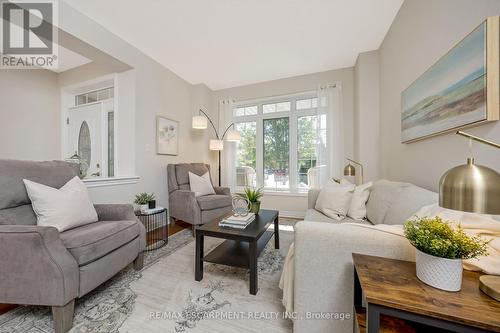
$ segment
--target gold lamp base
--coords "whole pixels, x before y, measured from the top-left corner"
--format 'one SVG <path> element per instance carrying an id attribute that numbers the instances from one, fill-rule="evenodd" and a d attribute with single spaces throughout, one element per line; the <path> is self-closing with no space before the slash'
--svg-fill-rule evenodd
<path id="1" fill-rule="evenodd" d="M 479 279 L 480 282 L 479 287 L 481 291 L 482 291 L 489 296 L 500 302 L 500 276 L 490 275 L 482 275 Z"/>

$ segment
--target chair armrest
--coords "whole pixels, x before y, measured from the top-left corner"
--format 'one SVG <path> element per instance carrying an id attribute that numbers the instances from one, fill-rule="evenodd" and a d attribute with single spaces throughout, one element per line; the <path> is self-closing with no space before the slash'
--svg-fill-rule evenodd
<path id="1" fill-rule="evenodd" d="M 326 332 L 352 332 L 353 324 L 353 274 L 352 253 L 357 253 L 414 261 L 414 249 L 404 237 L 360 225 L 350 224 L 333 224 L 317 222 L 300 222 L 295 225 L 294 282 L 294 309 L 299 315 L 308 312 L 351 313 L 351 320 L 294 320 L 294 332 L 303 333 Z"/>
<path id="2" fill-rule="evenodd" d="M 0 232 L 0 284 L 0 303 L 27 304 L 57 306 L 62 306 L 77 297 L 79 284 L 79 269 L 76 261 L 62 243 L 57 229 L 53 227 L 14 225 L 0 225 Z"/>
<path id="3" fill-rule="evenodd" d="M 194 192 L 186 190 L 179 190 L 172 192 L 169 196 L 169 204 L 170 216 L 192 224 L 201 224 L 201 210 L 199 205 L 196 199 Z"/>
<path id="4" fill-rule="evenodd" d="M 214 186 L 214 191 L 215 189 L 216 194 L 225 195 L 226 195 L 230 196 L 231 194 L 230 188 L 226 187 L 220 187 Z"/>
<path id="5" fill-rule="evenodd" d="M 321 190 L 319 189 L 310 189 L 308 192 L 308 208 L 313 209 L 315 209 L 316 202 L 318 197 Z"/>
<path id="6" fill-rule="evenodd" d="M 133 206 L 129 204 L 95 204 L 94 206 L 96 210 L 98 217 L 98 221 L 109 221 L 130 220 L 135 220 L 136 218 L 134 211 Z"/>

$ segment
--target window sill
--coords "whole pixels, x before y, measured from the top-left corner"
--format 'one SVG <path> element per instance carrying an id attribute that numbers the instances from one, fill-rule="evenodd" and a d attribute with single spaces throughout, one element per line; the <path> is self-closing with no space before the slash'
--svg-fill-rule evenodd
<path id="1" fill-rule="evenodd" d="M 308 193 L 306 192 L 290 192 L 282 191 L 284 192 L 276 191 L 268 191 L 264 190 L 264 195 L 267 196 L 278 196 L 297 197 L 307 197 Z"/>
<path id="2" fill-rule="evenodd" d="M 98 178 L 88 178 L 82 180 L 88 188 L 99 187 L 111 186 L 122 185 L 134 184 L 138 183 L 140 176 L 116 176 L 118 177 Z"/>

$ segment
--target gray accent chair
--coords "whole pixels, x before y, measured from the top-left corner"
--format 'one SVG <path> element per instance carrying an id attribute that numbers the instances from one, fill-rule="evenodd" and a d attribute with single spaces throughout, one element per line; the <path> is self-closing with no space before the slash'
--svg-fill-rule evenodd
<path id="1" fill-rule="evenodd" d="M 0 303 L 51 306 L 54 320 L 54 328 L 56 332 L 67 332 L 72 326 L 75 299 L 84 296 L 134 261 L 134 269 L 141 270 L 143 263 L 143 251 L 146 245 L 145 228 L 134 214 L 132 206 L 118 204 L 94 205 L 98 215 L 98 222 L 60 232 L 55 227 L 37 226 L 37 220 L 29 199 L 22 178 L 27 179 L 53 187 L 59 188 L 76 175 L 77 171 L 73 165 L 62 161 L 40 162 L 9 160 L 0 160 L 0 254 Z"/>
<path id="2" fill-rule="evenodd" d="M 200 176 L 210 171 L 210 165 L 201 163 L 184 163 L 180 164 L 171 164 L 167 165 L 169 201 L 170 219 L 183 221 L 192 225 L 194 235 L 196 226 L 201 225 L 227 214 L 232 211 L 232 199 L 230 189 L 225 187 L 214 187 L 216 194 L 197 197 L 195 197 L 195 193 L 190 190 L 189 178 L 188 173 L 191 172 Z"/>

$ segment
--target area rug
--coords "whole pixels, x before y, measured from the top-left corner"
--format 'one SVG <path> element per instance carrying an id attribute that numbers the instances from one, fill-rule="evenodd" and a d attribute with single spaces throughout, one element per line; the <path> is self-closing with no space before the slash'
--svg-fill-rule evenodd
<path id="1" fill-rule="evenodd" d="M 189 230 L 184 230 L 170 237 L 167 246 L 145 254 L 145 267 L 137 273 L 132 267 L 128 267 L 104 284 L 76 302 L 74 325 L 70 333 L 97 332 L 185 332 L 189 333 L 206 332 L 292 332 L 292 323 L 283 313 L 284 309 L 281 303 L 282 294 L 278 284 L 285 256 L 293 239 L 293 226 L 296 220 L 280 218 L 280 250 L 274 250 L 274 237 L 270 240 L 258 259 L 258 295 L 249 294 L 249 270 L 206 263 L 204 265 L 204 278 L 201 282 L 194 281 L 194 254 L 195 242 Z M 52 319 L 49 307 L 22 306 L 0 316 L 0 332 L 25 333 L 46 333 L 53 332 Z M 222 240 L 205 237 L 205 254 L 218 245 Z"/>

